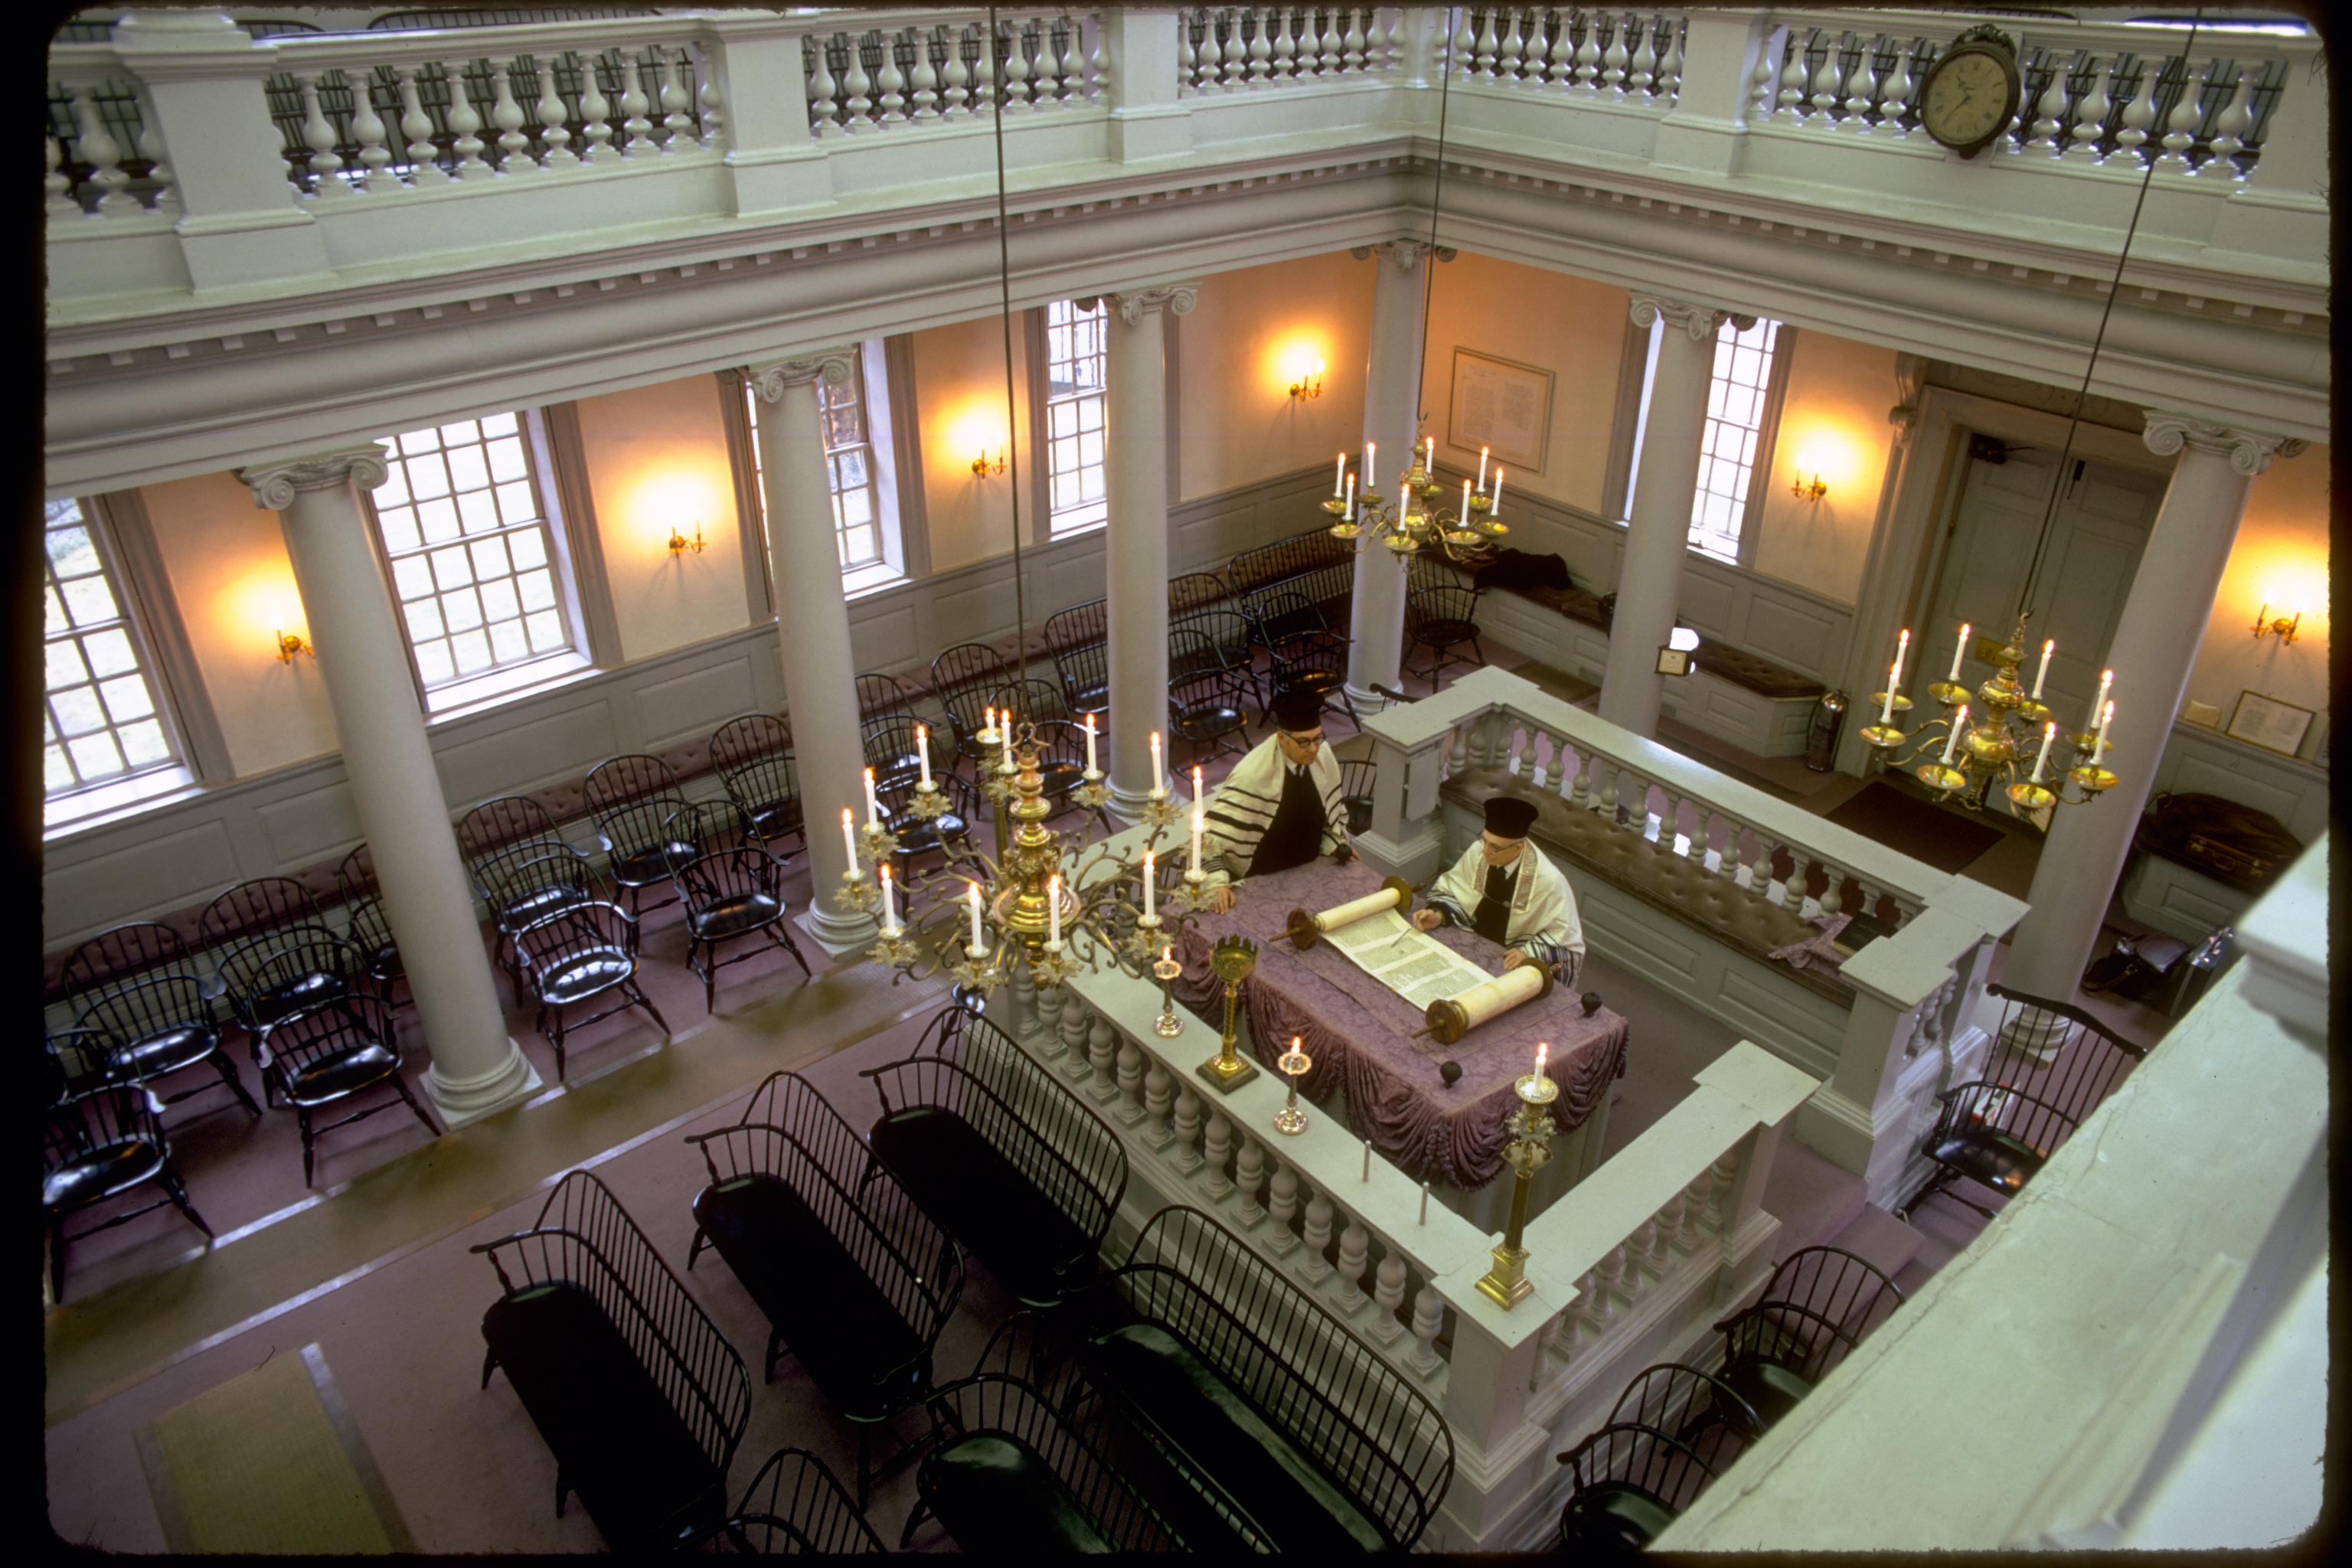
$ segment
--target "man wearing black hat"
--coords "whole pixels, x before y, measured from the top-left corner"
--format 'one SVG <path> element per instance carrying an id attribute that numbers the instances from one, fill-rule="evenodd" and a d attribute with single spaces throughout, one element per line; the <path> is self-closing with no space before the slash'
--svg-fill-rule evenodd
<path id="1" fill-rule="evenodd" d="M 1533 801 L 1498 795 L 1486 800 L 1484 833 L 1433 887 L 1424 908 L 1412 916 L 1416 924 L 1426 931 L 1446 924 L 1467 926 L 1508 950 L 1503 966 L 1507 971 L 1533 961 L 1551 968 L 1559 984 L 1574 986 L 1585 951 L 1575 899 L 1566 879 L 1546 855 L 1529 851 L 1526 840 L 1538 813 Z"/>
<path id="2" fill-rule="evenodd" d="M 1328 852 L 1339 862 L 1353 858 L 1346 837 L 1347 817 L 1337 763 L 1322 742 L 1320 695 L 1310 690 L 1288 687 L 1276 693 L 1268 708 L 1276 732 L 1248 752 L 1205 802 L 1205 863 L 1213 907 L 1223 913 L 1234 902 L 1233 880 L 1291 868 Z"/>

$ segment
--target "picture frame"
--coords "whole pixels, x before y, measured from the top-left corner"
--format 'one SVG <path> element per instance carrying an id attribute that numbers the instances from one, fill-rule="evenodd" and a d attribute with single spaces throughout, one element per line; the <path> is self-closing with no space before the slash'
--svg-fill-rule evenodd
<path id="1" fill-rule="evenodd" d="M 2297 756 L 2316 711 L 2248 690 L 2242 692 L 2224 733 L 2228 735 L 2288 757 Z"/>
<path id="2" fill-rule="evenodd" d="M 1456 346 L 1454 351 L 1447 440 L 1451 447 L 1474 453 L 1488 447 L 1492 459 L 1515 474 L 1540 475 L 1545 471 L 1556 373 Z"/>

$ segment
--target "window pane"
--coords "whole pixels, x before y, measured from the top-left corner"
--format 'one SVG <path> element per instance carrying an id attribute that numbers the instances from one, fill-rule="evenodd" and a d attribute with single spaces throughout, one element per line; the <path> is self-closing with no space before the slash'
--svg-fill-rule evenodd
<path id="1" fill-rule="evenodd" d="M 459 675 L 472 675 L 491 668 L 492 655 L 487 637 L 479 630 L 460 632 L 449 639 L 453 658 Z"/>
<path id="2" fill-rule="evenodd" d="M 94 545 L 86 528 L 75 526 L 52 529 L 47 540 L 47 550 L 50 560 L 60 576 L 79 576 L 98 571 L 99 563 Z"/>
<path id="3" fill-rule="evenodd" d="M 415 600 L 434 591 L 432 574 L 427 560 L 420 555 L 394 560 L 393 565 L 395 588 L 399 597 L 404 601 Z"/>
<path id="4" fill-rule="evenodd" d="M 387 461 L 385 480 L 371 492 L 371 499 L 380 512 L 385 508 L 405 505 L 412 498 L 407 488 L 405 465 L 398 460 Z"/>
<path id="5" fill-rule="evenodd" d="M 59 732 L 68 736 L 81 735 L 101 727 L 105 721 L 96 691 L 89 686 L 79 686 L 55 694 L 49 700 Z"/>
<path id="6" fill-rule="evenodd" d="M 486 618 L 493 622 L 512 620 L 520 613 L 512 579 L 501 578 L 481 585 L 480 595 Z M 501 652 L 500 658 L 502 663 L 508 656 Z"/>
<path id="7" fill-rule="evenodd" d="M 485 437 L 510 436 L 518 433 L 519 426 L 516 416 L 510 412 L 484 416 L 478 423 Z"/>
<path id="8" fill-rule="evenodd" d="M 429 543 L 440 543 L 457 537 L 459 531 L 459 523 L 455 505 L 446 499 L 422 502 L 415 510 L 424 541 Z"/>
<path id="9" fill-rule="evenodd" d="M 440 637 L 446 630 L 437 598 L 428 597 L 405 605 L 404 608 L 412 644 L 418 644 L 428 638 Z"/>
<path id="10" fill-rule="evenodd" d="M 474 590 L 467 588 L 442 594 L 439 601 L 447 622 L 453 631 L 462 631 L 479 626 L 484 619 L 478 596 Z"/>
<path id="11" fill-rule="evenodd" d="M 452 450 L 446 455 L 453 488 L 460 493 L 486 488 L 489 482 L 488 468 L 486 456 L 478 447 L 461 447 Z"/>
<path id="12" fill-rule="evenodd" d="M 173 761 L 173 744 L 159 717 L 157 693 L 146 672 L 128 607 L 110 579 L 99 532 L 77 500 L 68 500 L 45 505 L 44 679 L 48 699 L 44 717 L 44 788 L 52 795 Z M 126 761 L 124 738 L 136 727 Z"/>
<path id="13" fill-rule="evenodd" d="M 446 496 L 450 489 L 445 462 L 438 455 L 425 455 L 408 459 L 406 464 L 410 488 L 415 497 L 425 499 Z"/>
<path id="14" fill-rule="evenodd" d="M 470 546 L 470 556 L 476 577 L 484 581 L 506 574 L 509 569 L 506 542 L 496 537 L 476 542 Z"/>
<path id="15" fill-rule="evenodd" d="M 71 764 L 62 745 L 51 743 L 44 747 L 44 795 L 53 795 L 72 788 L 77 782 Z"/>
<path id="16" fill-rule="evenodd" d="M 115 740 L 110 731 L 101 731 L 68 742 L 68 747 L 77 769 L 85 779 L 100 777 L 124 771 L 124 764 Z"/>
<path id="17" fill-rule="evenodd" d="M 518 437 L 492 440 L 486 447 L 488 470 L 494 479 L 499 481 L 520 480 L 526 478 L 528 471 L 521 441 Z"/>
<path id="18" fill-rule="evenodd" d="M 396 439 L 397 451 L 404 458 L 439 451 L 439 432 L 431 429 L 401 434 Z"/>
<path id="19" fill-rule="evenodd" d="M 448 653 L 446 641 L 436 639 L 428 643 L 420 643 L 415 646 L 415 655 L 420 678 L 428 689 L 447 682 L 455 678 L 456 672 Z"/>
<path id="20" fill-rule="evenodd" d="M 110 721 L 119 725 L 151 715 L 154 709 L 143 678 L 136 673 L 102 682 L 100 689 Z"/>
<path id="21" fill-rule="evenodd" d="M 493 531 L 499 526 L 499 510 L 492 491 L 485 489 L 463 493 L 457 499 L 457 506 L 462 528 L 466 533 L 480 533 Z"/>
<path id="22" fill-rule="evenodd" d="M 499 622 L 489 629 L 492 658 L 499 665 L 529 658 L 530 647 L 520 622 L 509 619 Z"/>
<path id="23" fill-rule="evenodd" d="M 87 626 L 117 619 L 120 614 L 113 596 L 102 574 L 63 582 L 59 586 L 72 620 L 77 626 Z"/>
<path id="24" fill-rule="evenodd" d="M 70 624 L 66 613 L 60 595 L 54 586 L 44 590 L 44 620 L 45 633 L 52 635 L 68 630 Z"/>
<path id="25" fill-rule="evenodd" d="M 465 549 L 456 548 L 436 551 L 430 557 L 436 585 L 444 593 L 465 585 L 474 581 Z"/>
<path id="26" fill-rule="evenodd" d="M 172 759 L 168 740 L 160 724 L 151 718 L 127 726 L 119 731 L 119 738 L 131 766 L 137 768 L 167 762 Z"/>
<path id="27" fill-rule="evenodd" d="M 508 536 L 508 542 L 515 567 L 520 571 L 544 564 L 546 560 L 545 539 L 540 531 L 534 529 Z"/>
<path id="28" fill-rule="evenodd" d="M 525 622 L 533 653 L 544 653 L 562 647 L 561 618 L 551 611 L 544 611 L 529 616 Z"/>
<path id="29" fill-rule="evenodd" d="M 543 569 L 524 573 L 519 579 L 519 594 L 521 605 L 529 611 L 550 610 L 555 605 L 555 595 L 551 574 Z"/>
<path id="30" fill-rule="evenodd" d="M 404 506 L 387 509 L 379 508 L 378 516 L 386 549 L 393 552 L 413 549 L 420 542 L 415 515 L 413 509 Z"/>
<path id="31" fill-rule="evenodd" d="M 101 677 L 113 676 L 138 669 L 138 660 L 127 632 L 117 627 L 80 639 L 83 654 L 95 673 Z"/>
<path id="32" fill-rule="evenodd" d="M 54 691 L 84 682 L 90 678 L 78 644 L 70 639 L 49 643 L 46 650 L 46 689 Z"/>
<path id="33" fill-rule="evenodd" d="M 508 523 L 512 524 L 536 518 L 539 514 L 530 486 L 527 483 L 516 482 L 499 485 L 495 490 L 500 513 Z"/>

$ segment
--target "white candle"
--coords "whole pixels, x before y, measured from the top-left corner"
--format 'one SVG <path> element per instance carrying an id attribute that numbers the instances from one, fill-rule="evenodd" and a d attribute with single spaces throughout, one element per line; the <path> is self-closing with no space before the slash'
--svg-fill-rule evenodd
<path id="1" fill-rule="evenodd" d="M 1339 455 L 1337 467 L 1335 470 L 1335 499 L 1340 495 L 1345 476 L 1346 459 L 1344 452 Z"/>
<path id="2" fill-rule="evenodd" d="M 1059 895 L 1061 888 L 1061 879 L 1057 873 L 1049 879 L 1049 946 L 1058 948 L 1061 944 L 1061 924 L 1059 913 Z"/>
<path id="3" fill-rule="evenodd" d="M 848 807 L 842 810 L 842 821 L 848 860 L 848 869 L 854 875 L 858 868 L 856 835 L 853 824 L 853 813 Z"/>
<path id="4" fill-rule="evenodd" d="M 1490 515 L 1499 515 L 1499 500 L 1505 471 L 1498 466 L 1495 472 L 1492 484 L 1489 488 Z"/>
<path id="5" fill-rule="evenodd" d="M 2098 694 L 2094 702 L 2085 728 L 2090 729 L 2095 726 L 2106 700 L 2113 678 L 2113 669 L 2106 669 L 2103 674 Z"/>
<path id="6" fill-rule="evenodd" d="M 1894 707 L 1895 678 L 1899 668 L 1899 663 L 1890 667 L 1889 685 L 1885 694 L 1885 701 L 1880 722 L 1882 726 L 1891 725 Z"/>
<path id="7" fill-rule="evenodd" d="M 1363 479 L 1364 487 L 1368 492 L 1376 485 L 1376 470 L 1375 466 L 1376 442 L 1366 442 L 1363 463 Z"/>
<path id="8" fill-rule="evenodd" d="M 1155 792 L 1164 791 L 1164 777 L 1160 732 L 1152 731 L 1150 737 L 1150 747 L 1152 763 L 1153 779 L 1153 788 Z"/>
<path id="9" fill-rule="evenodd" d="M 1355 503 L 1356 476 L 1350 475 L 1347 477 L 1345 490 L 1345 520 L 1351 522 L 1355 520 Z"/>
<path id="10" fill-rule="evenodd" d="M 1097 732 L 1094 714 L 1090 712 L 1084 716 L 1084 724 L 1087 739 L 1087 769 L 1089 773 L 1098 773 L 1097 749 Z"/>
<path id="11" fill-rule="evenodd" d="M 1539 1079 L 1545 1075 L 1549 1047 L 1548 1043 L 1539 1043 L 1537 1051 L 1534 1071 L 1534 1076 Z"/>
<path id="12" fill-rule="evenodd" d="M 897 929 L 890 870 L 887 865 L 877 867 L 882 895 L 883 910 L 882 930 L 887 934 L 895 932 Z"/>
<path id="13" fill-rule="evenodd" d="M 1480 455 L 1480 466 L 1477 478 L 1477 483 L 1482 490 L 1486 484 L 1486 474 L 1490 447 L 1482 445 Z"/>
<path id="14" fill-rule="evenodd" d="M 1423 467 L 1433 472 L 1433 437 L 1426 437 L 1424 445 L 1424 457 Z"/>
<path id="15" fill-rule="evenodd" d="M 1460 518 L 1466 523 L 1470 514 L 1470 501 L 1473 491 L 1472 482 L 1465 478 L 1463 489 L 1463 499 L 1459 511 Z"/>
<path id="16" fill-rule="evenodd" d="M 1156 915 L 1155 860 L 1153 853 L 1148 850 L 1144 858 L 1143 877 L 1143 914 L 1149 920 Z"/>
<path id="17" fill-rule="evenodd" d="M 879 824 L 880 815 L 875 784 L 874 773 L 870 766 L 863 771 L 865 793 L 870 823 Z"/>
<path id="18" fill-rule="evenodd" d="M 928 728 L 919 724 L 915 729 L 920 771 L 920 784 L 926 790 L 931 789 L 934 785 L 928 752 Z"/>
<path id="19" fill-rule="evenodd" d="M 970 955 L 976 957 L 985 951 L 980 888 L 977 883 L 968 883 L 968 907 L 971 936 L 967 949 Z"/>
<path id="20" fill-rule="evenodd" d="M 1008 771 L 1013 765 L 1013 734 L 1009 709 L 1001 731 L 1003 747 L 1003 762 Z"/>
<path id="21" fill-rule="evenodd" d="M 1907 650 L 1908 630 L 1904 627 L 1899 636 L 1897 652 L 1893 665 L 1894 671 L 1890 682 L 1890 692 L 1900 685 L 1902 666 Z"/>
<path id="22" fill-rule="evenodd" d="M 1965 622 L 1961 626 L 1954 655 L 1948 680 L 1956 684 L 1959 681 L 1962 661 L 1972 627 Z"/>
<path id="23" fill-rule="evenodd" d="M 1195 873 L 1199 873 L 1202 856 L 1204 823 L 1204 809 L 1196 805 L 1192 812 L 1192 827 L 1191 870 Z"/>
<path id="24" fill-rule="evenodd" d="M 2055 729 L 2054 721 L 2045 723 L 2045 735 L 2035 763 L 2031 782 L 2039 785 L 2043 780 L 2047 760 L 2054 740 Z"/>
<path id="25" fill-rule="evenodd" d="M 1958 709 L 1951 723 L 1950 730 L 1941 761 L 1946 766 L 1950 763 L 1965 725 L 1969 707 L 1964 703 Z"/>
<path id="26" fill-rule="evenodd" d="M 996 710 L 992 707 L 984 708 L 985 721 L 983 729 L 978 738 L 983 745 L 993 744 L 996 739 Z"/>
<path id="27" fill-rule="evenodd" d="M 2044 685 L 2054 648 L 2054 639 L 2046 639 L 2032 693 L 2032 699 L 2038 701 L 2042 697 Z"/>
<path id="28" fill-rule="evenodd" d="M 2114 711 L 2114 703 L 2108 700 L 2103 708 L 2097 728 L 2092 761 L 2095 766 L 2098 764 L 2108 744 L 2106 737 L 2108 729 Z"/>
<path id="29" fill-rule="evenodd" d="M 1204 795 L 1202 766 L 1196 763 L 1192 770 L 1192 800 L 1196 805 L 1203 802 Z"/>

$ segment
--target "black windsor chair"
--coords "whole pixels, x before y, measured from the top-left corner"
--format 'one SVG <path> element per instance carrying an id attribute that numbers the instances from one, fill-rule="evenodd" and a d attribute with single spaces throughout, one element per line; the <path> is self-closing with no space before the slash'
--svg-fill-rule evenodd
<path id="1" fill-rule="evenodd" d="M 192 1204 L 173 1163 L 156 1103 L 141 1085 L 104 1080 L 70 1086 L 60 1071 L 52 1073 L 44 1120 L 43 1205 L 48 1244 L 52 1300 L 64 1300 L 67 1243 L 125 1223 L 168 1202 L 210 1239 L 215 1234 Z M 68 1236 L 68 1221 L 77 1215 L 152 1183 L 164 1194 L 155 1201 L 114 1214 L 75 1237 Z"/>
<path id="2" fill-rule="evenodd" d="M 612 901 L 591 900 L 558 910 L 518 930 L 512 937 L 525 994 L 538 1005 L 536 1025 L 556 1053 L 560 1082 L 567 1072 L 565 1037 L 570 1031 L 635 1006 L 646 1013 L 666 1036 L 669 1026 L 636 983 L 638 929 L 636 918 Z M 615 993 L 618 999 L 584 1016 L 574 1016 L 572 1010 Z"/>
<path id="3" fill-rule="evenodd" d="M 403 1076 L 395 1026 L 390 1007 L 378 997 L 361 995 L 338 1000 L 281 1020 L 262 1029 L 252 1041 L 255 1061 L 264 1076 L 265 1098 L 289 1105 L 297 1113 L 301 1136 L 306 1188 L 314 1182 L 316 1134 L 345 1126 L 404 1102 L 429 1134 L 437 1138 L 442 1132 L 415 1097 Z M 362 1107 L 336 1121 L 319 1126 L 313 1113 L 378 1088 L 389 1088 L 397 1097 Z"/>
<path id="4" fill-rule="evenodd" d="M 755 835 L 771 844 L 798 835 L 805 847 L 805 825 L 790 729 L 771 713 L 753 713 L 730 721 L 713 732 L 709 747 L 714 768 L 730 798 Z"/>
<path id="5" fill-rule="evenodd" d="M 208 1063 L 249 1114 L 257 1117 L 261 1110 L 243 1084 L 234 1064 L 222 1049 L 222 1032 L 217 1014 L 201 982 L 188 973 L 160 973 L 118 984 L 91 998 L 79 1018 L 77 1030 L 102 1042 L 102 1074 L 110 1080 L 146 1087 L 188 1068 Z M 174 1104 L 218 1085 L 206 1080 L 160 1100 L 159 1105 Z"/>
<path id="6" fill-rule="evenodd" d="M 755 840 L 745 842 L 733 807 L 709 804 L 689 806 L 671 817 L 664 841 L 673 847 L 667 869 L 685 903 L 689 965 L 705 984 L 707 1013 L 715 1011 L 715 977 L 719 968 L 759 956 L 757 945 L 722 960 L 717 955 L 719 945 L 752 937 L 789 952 L 809 979 L 813 973 L 792 935 L 782 888 L 784 863 Z M 691 846 L 694 853 L 682 857 L 675 854 L 676 846 Z"/>

